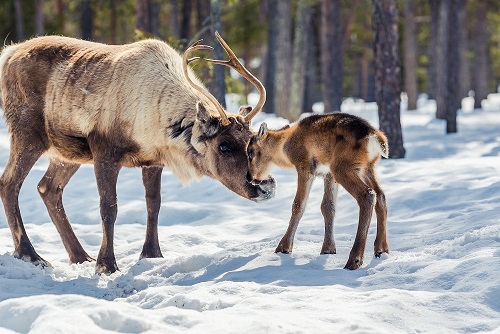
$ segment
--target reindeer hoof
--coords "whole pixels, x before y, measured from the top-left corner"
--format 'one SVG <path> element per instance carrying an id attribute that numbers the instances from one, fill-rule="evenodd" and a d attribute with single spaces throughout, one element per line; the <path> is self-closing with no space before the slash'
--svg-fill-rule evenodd
<path id="1" fill-rule="evenodd" d="M 73 264 L 80 264 L 86 262 L 91 262 L 96 261 L 96 260 L 88 255 L 89 254 L 83 253 L 85 254 L 77 255 L 79 256 L 70 257 L 70 263 Z"/>
<path id="2" fill-rule="evenodd" d="M 276 249 L 275 248 L 275 253 L 291 254 L 293 246 L 293 242 L 291 243 L 287 242 L 288 238 L 284 237 L 283 237 L 279 243 Z"/>
<path id="3" fill-rule="evenodd" d="M 375 250 L 374 256 L 376 257 L 374 258 L 380 258 L 383 253 L 387 253 L 388 255 L 389 251 L 387 250 L 382 250 L 384 251 L 379 250 Z"/>
<path id="4" fill-rule="evenodd" d="M 143 248 L 143 249 L 140 255 L 139 259 L 150 258 L 163 258 L 163 256 L 160 249 L 158 248 L 153 249 L 151 248 Z"/>
<path id="5" fill-rule="evenodd" d="M 53 268 L 53 266 L 47 261 L 41 258 L 40 259 L 35 261 L 30 261 L 36 266 L 41 266 L 43 268 Z"/>
<path id="6" fill-rule="evenodd" d="M 49 268 L 53 268 L 53 266 L 47 261 L 40 257 L 32 247 L 23 247 L 22 243 L 19 247 L 13 254 L 14 257 L 22 260 L 26 262 L 29 262 L 36 266 L 40 266 L 43 268 L 47 267 Z"/>
<path id="7" fill-rule="evenodd" d="M 280 244 L 279 244 L 275 250 L 275 253 L 277 253 L 290 254 L 292 251 L 292 247 L 286 247 Z"/>
<path id="8" fill-rule="evenodd" d="M 323 246 L 320 254 L 322 255 L 325 254 L 336 254 L 336 250 L 335 246 Z"/>
<path id="9" fill-rule="evenodd" d="M 111 274 L 119 270 L 115 260 L 106 262 L 102 260 L 98 259 L 96 263 L 95 270 L 96 274 Z"/>
<path id="10" fill-rule="evenodd" d="M 357 257 L 353 260 L 349 259 L 344 268 L 344 269 L 353 270 L 360 268 L 363 262 L 363 261 L 361 258 Z"/>

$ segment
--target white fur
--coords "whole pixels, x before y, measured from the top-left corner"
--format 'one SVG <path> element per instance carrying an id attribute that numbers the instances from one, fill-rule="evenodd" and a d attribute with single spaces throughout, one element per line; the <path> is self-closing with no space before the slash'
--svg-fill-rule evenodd
<path id="1" fill-rule="evenodd" d="M 15 50 L 16 50 L 17 46 L 15 43 L 14 45 L 6 46 L 2 51 L 0 55 L 0 83 L 2 82 L 2 78 L 3 68 L 6 63 L 10 57 L 11 57 Z M 0 96 L 0 107 L 2 103 L 1 102 L 1 93 Z M 1 86 L 0 89 L 1 91 Z"/>
<path id="2" fill-rule="evenodd" d="M 13 44 L 15 45 L 5 46 L 0 55 L 0 83 L 3 70 L 3 67 L 7 61 L 11 56 L 13 54 L 17 47 L 17 45 Z"/>
<path id="3" fill-rule="evenodd" d="M 371 161 L 380 156 L 381 155 L 387 158 L 386 154 L 383 149 L 376 134 L 370 134 L 368 137 L 368 145 L 367 145 L 369 160 Z"/>
<path id="4" fill-rule="evenodd" d="M 329 173 L 330 173 L 330 166 L 325 164 L 319 164 L 316 169 L 316 174 L 319 175 L 325 175 Z"/>

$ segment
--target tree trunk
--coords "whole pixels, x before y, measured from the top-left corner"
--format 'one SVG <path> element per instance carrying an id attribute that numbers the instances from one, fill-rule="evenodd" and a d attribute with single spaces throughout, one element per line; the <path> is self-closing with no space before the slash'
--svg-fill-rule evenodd
<path id="1" fill-rule="evenodd" d="M 149 24 L 148 20 L 149 18 L 147 0 L 136 0 L 136 29 L 137 29 L 141 31 L 147 31 Z"/>
<path id="2" fill-rule="evenodd" d="M 403 145 L 401 124 L 400 121 L 400 108 L 401 80 L 398 40 L 398 12 L 396 4 L 396 0 L 373 0 L 374 7 L 373 18 L 373 24 L 375 36 L 374 43 L 375 68 L 376 76 L 376 99 L 379 110 L 379 121 L 381 130 L 386 134 L 389 144 L 389 158 L 402 158 L 406 155 Z"/>
<path id="3" fill-rule="evenodd" d="M 403 1 L 404 23 L 404 65 L 405 89 L 408 100 L 408 110 L 415 110 L 416 108 L 418 91 L 417 86 L 417 76 L 416 72 L 417 68 L 417 52 L 416 29 L 414 19 L 414 0 Z"/>
<path id="4" fill-rule="evenodd" d="M 369 97 L 368 96 L 369 75 L 370 65 L 368 52 L 365 48 L 362 53 L 361 62 L 361 96 L 363 100 L 368 101 Z"/>
<path id="5" fill-rule="evenodd" d="M 160 5 L 159 1 L 155 0 L 151 0 L 150 3 L 150 28 L 151 28 L 150 32 L 155 36 L 160 36 L 160 24 L 159 17 L 160 9 Z"/>
<path id="6" fill-rule="evenodd" d="M 481 108 L 481 101 L 487 98 L 488 92 L 488 38 L 489 40 L 486 13 L 487 15 L 487 0 L 479 0 L 475 2 L 477 6 L 476 15 L 476 20 L 473 45 L 474 49 L 474 78 L 475 108 Z"/>
<path id="7" fill-rule="evenodd" d="M 307 53 L 306 57 L 305 84 L 304 100 L 303 107 L 303 111 L 309 113 L 313 112 L 313 105 L 320 100 L 320 90 L 317 88 L 320 87 L 320 69 L 319 42 L 319 25 L 312 19 L 310 27 L 311 31 L 310 37 L 306 39 L 307 47 L 306 45 Z M 312 18 L 315 18 L 320 12 L 320 7 L 318 3 L 314 1 L 312 11 Z"/>
<path id="8" fill-rule="evenodd" d="M 60 34 L 64 35 L 65 33 L 65 26 L 66 22 L 65 18 L 66 6 L 64 0 L 57 0 L 56 5 L 57 3 L 57 12 L 56 16 L 57 28 L 57 32 Z"/>
<path id="9" fill-rule="evenodd" d="M 170 37 L 177 38 L 179 38 L 180 34 L 179 13 L 179 11 L 178 0 L 171 0 L 170 17 Z"/>
<path id="10" fill-rule="evenodd" d="M 211 92 L 217 99 L 223 107 L 226 107 L 225 94 L 226 94 L 225 81 L 225 72 L 226 66 L 216 65 L 213 70 L 214 74 L 213 79 L 210 83 L 209 88 Z M 221 11 L 221 0 L 210 0 L 211 20 L 211 27 L 212 37 L 216 30 L 222 35 Z M 218 43 L 214 43 L 214 49 L 213 54 L 215 59 L 224 59 L 224 52 L 222 46 Z"/>
<path id="11" fill-rule="evenodd" d="M 435 64 L 436 68 L 436 85 L 435 89 L 436 93 L 435 100 L 436 98 L 436 117 L 440 119 L 446 119 L 446 99 L 448 83 L 447 70 L 447 52 L 449 32 L 448 33 L 449 26 L 448 22 L 450 9 L 449 11 L 450 4 L 449 0 L 439 0 L 439 10 L 438 27 Z"/>
<path id="12" fill-rule="evenodd" d="M 275 112 L 275 87 L 277 55 L 278 33 L 277 35 L 278 27 L 278 17 L 276 14 L 279 0 L 267 0 L 268 10 L 267 9 L 268 27 L 268 33 L 266 65 L 266 69 L 264 81 L 267 93 L 266 103 L 263 108 L 264 112 L 269 113 Z"/>
<path id="13" fill-rule="evenodd" d="M 467 27 L 465 23 L 467 21 L 467 11 L 463 10 L 463 19 L 464 24 L 460 25 L 460 36 L 461 40 L 460 57 L 460 62 L 461 66 L 460 73 L 460 80 L 459 78 L 461 96 L 465 97 L 469 96 L 469 93 L 472 89 L 472 84 L 470 62 L 468 56 L 469 45 L 468 38 L 468 32 Z"/>
<path id="14" fill-rule="evenodd" d="M 201 36 L 207 36 L 207 38 L 210 34 L 210 29 L 206 29 L 209 25 L 210 15 L 210 1 L 208 0 L 197 0 L 196 3 L 197 11 L 196 9 L 197 17 L 197 28 L 198 32 L 196 33 L 200 34 L 201 32 Z"/>
<path id="15" fill-rule="evenodd" d="M 44 27 L 44 0 L 36 0 L 35 3 L 35 33 L 37 36 L 41 36 L 45 34 Z"/>
<path id="16" fill-rule="evenodd" d="M 212 34 L 210 14 L 210 0 L 197 0 L 196 4 L 197 10 L 197 30 L 196 39 L 202 39 L 206 43 L 210 43 L 210 45 L 214 45 L 218 43 Z M 200 69 L 200 78 L 210 78 L 210 66 L 202 66 Z M 213 41 L 213 43 L 210 42 Z"/>
<path id="17" fill-rule="evenodd" d="M 427 91 L 429 98 L 434 99 L 436 98 L 437 76 L 436 62 L 437 60 L 437 40 L 439 20 L 439 9 L 441 0 L 429 0 L 431 14 L 430 29 L 428 51 L 429 64 L 428 71 L 428 76 Z"/>
<path id="18" fill-rule="evenodd" d="M 448 21 L 448 35 L 447 60 L 447 76 L 448 80 L 447 84 L 446 109 L 446 133 L 453 133 L 457 132 L 457 125 L 456 121 L 457 115 L 457 110 L 461 108 L 461 102 L 462 98 L 459 81 L 460 80 L 461 60 L 460 54 L 462 41 L 461 40 L 462 34 L 458 33 L 464 22 L 465 3 L 464 0 L 450 0 L 449 4 L 450 6 Z"/>
<path id="19" fill-rule="evenodd" d="M 116 39 L 117 31 L 117 19 L 116 4 L 116 0 L 110 0 L 110 35 L 111 43 L 113 44 L 117 44 L 117 37 Z"/>
<path id="20" fill-rule="evenodd" d="M 136 28 L 144 32 L 157 36 L 159 35 L 159 7 L 159 3 L 153 0 L 136 0 Z"/>
<path id="21" fill-rule="evenodd" d="M 321 46 L 322 90 L 322 98 L 324 105 L 324 111 L 329 112 L 340 111 L 342 100 L 342 70 L 343 58 L 342 47 L 343 39 L 341 19 L 341 1 L 321 0 Z"/>
<path id="22" fill-rule="evenodd" d="M 25 38 L 24 30 L 23 15 L 22 9 L 21 2 L 20 0 L 14 0 L 15 14 L 16 29 L 16 33 L 17 41 L 23 41 Z"/>
<path id="23" fill-rule="evenodd" d="M 304 102 L 305 90 L 306 67 L 311 66 L 307 62 L 308 46 L 307 39 L 312 35 L 311 18 L 313 8 L 309 0 L 299 0 L 296 13 L 295 36 L 293 47 L 293 65 L 291 83 L 291 88 L 289 114 L 292 121 L 297 120 L 302 112 Z"/>
<path id="24" fill-rule="evenodd" d="M 192 1 L 190 0 L 183 0 L 181 6 L 180 32 L 180 38 L 183 40 L 187 41 L 190 39 L 191 35 L 191 19 L 192 5 Z M 211 1 L 212 3 L 215 1 Z M 220 1 L 216 1 L 214 2 L 218 2 Z M 220 7 L 220 2 L 219 5 Z"/>
<path id="25" fill-rule="evenodd" d="M 276 48 L 276 69 L 274 89 L 275 96 L 274 105 L 274 110 L 277 116 L 292 120 L 289 111 L 290 100 L 291 78 L 290 57 L 292 53 L 291 18 L 291 0 L 278 0 L 277 8 L 277 12 L 270 15 L 276 15 L 278 19 L 277 43 Z"/>
<path id="26" fill-rule="evenodd" d="M 91 4 L 91 0 L 83 0 L 82 3 L 80 23 L 82 40 L 83 39 L 88 40 L 92 40 L 93 34 L 93 20 L 94 15 L 93 10 Z"/>

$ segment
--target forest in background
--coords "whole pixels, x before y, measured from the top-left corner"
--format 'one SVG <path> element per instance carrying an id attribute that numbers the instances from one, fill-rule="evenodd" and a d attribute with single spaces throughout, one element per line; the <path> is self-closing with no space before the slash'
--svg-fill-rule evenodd
<path id="1" fill-rule="evenodd" d="M 163 39 L 181 52 L 195 40 L 202 38 L 206 44 L 217 46 L 212 32 L 218 30 L 247 67 L 263 82 L 268 92 L 265 110 L 294 121 L 304 112 L 310 112 L 315 102 L 323 102 L 326 111 L 339 110 L 343 99 L 349 97 L 378 102 L 380 109 L 387 84 L 381 76 L 387 67 L 394 69 L 393 93 L 406 92 L 408 99 L 408 109 L 415 109 L 418 94 L 426 93 L 437 101 L 437 118 L 448 119 L 447 132 L 456 132 L 456 112 L 463 97 L 475 96 L 476 108 L 489 93 L 496 92 L 500 79 L 500 2 L 491 0 L 236 0 L 7 0 L 0 2 L 0 37 L 8 44 L 39 35 L 54 34 L 78 37 L 104 43 L 121 44 L 151 37 Z M 194 68 L 213 94 L 222 102 L 226 93 L 237 93 L 246 98 L 252 86 L 228 75 L 227 69 L 199 62 Z M 392 108 L 381 122 L 399 123 L 399 98 L 392 98 Z M 378 61 L 376 56 L 377 44 L 384 46 L 378 50 L 380 57 L 389 54 L 392 58 Z M 211 57 L 221 59 L 225 54 L 217 47 Z M 393 137 L 394 124 L 385 128 L 388 137 Z M 390 143 L 391 149 L 401 144 Z M 404 157 L 404 148 L 399 155 Z"/>

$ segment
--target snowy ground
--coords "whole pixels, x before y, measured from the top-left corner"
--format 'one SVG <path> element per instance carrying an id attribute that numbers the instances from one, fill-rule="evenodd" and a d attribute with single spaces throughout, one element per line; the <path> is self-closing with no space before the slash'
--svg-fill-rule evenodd
<path id="1" fill-rule="evenodd" d="M 163 203 L 160 215 L 160 239 L 164 259 L 138 260 L 145 232 L 145 205 L 140 170 L 123 169 L 119 181 L 119 213 L 115 236 L 115 250 L 120 271 L 109 276 L 94 275 L 94 264 L 68 265 L 67 254 L 36 190 L 36 186 L 48 163 L 42 159 L 27 178 L 20 197 L 21 209 L 28 233 L 36 249 L 54 268 L 43 269 L 13 258 L 11 236 L 4 214 L 0 214 L 0 332 L 65 333 L 103 332 L 148 333 L 414 333 L 444 333 L 500 332 L 500 109 L 489 106 L 488 111 L 461 112 L 458 120 L 459 134 L 444 135 L 444 123 L 434 119 L 432 107 L 426 104 L 417 111 L 403 112 L 404 138 L 408 158 L 400 160 L 384 160 L 379 163 L 378 173 L 390 206 L 388 226 L 391 253 L 379 259 L 371 258 L 376 223 L 372 222 L 363 268 L 355 271 L 343 270 L 356 232 L 357 204 L 344 190 L 340 190 L 335 229 L 337 246 L 337 255 L 319 255 L 323 236 L 323 222 L 319 207 L 322 196 L 322 181 L 316 180 L 306 213 L 299 226 L 292 255 L 273 254 L 274 249 L 286 228 L 296 184 L 294 173 L 278 170 L 273 173 L 278 183 L 278 192 L 275 199 L 259 204 L 238 197 L 213 180 L 205 179 L 184 189 L 167 169 L 163 174 Z M 77 235 L 88 253 L 96 257 L 101 241 L 101 231 L 96 187 L 92 167 L 83 166 L 65 189 L 65 206 Z M 378 124 L 373 105 L 346 102 L 342 108 Z M 3 124 L 0 128 L 0 169 L 6 165 L 9 144 L 7 132 Z M 285 121 L 267 116 L 270 128 L 281 126 Z M 256 129 L 265 116 L 260 114 L 254 124 Z"/>

